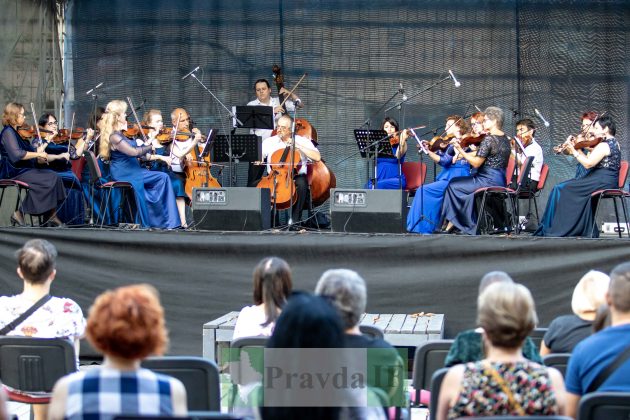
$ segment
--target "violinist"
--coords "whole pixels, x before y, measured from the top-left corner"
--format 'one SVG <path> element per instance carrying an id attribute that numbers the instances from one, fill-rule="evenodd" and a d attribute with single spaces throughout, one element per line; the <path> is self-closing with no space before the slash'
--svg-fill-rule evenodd
<path id="1" fill-rule="evenodd" d="M 439 228 L 440 210 L 444 193 L 450 180 L 457 177 L 470 175 L 470 164 L 455 152 L 454 144 L 450 144 L 444 149 L 439 148 L 436 152 L 430 151 L 428 142 L 423 141 L 430 158 L 443 168 L 433 183 L 423 186 L 417 191 L 407 218 L 407 230 L 411 232 L 429 234 Z M 465 119 L 458 115 L 447 116 L 446 125 L 446 136 L 459 140 L 471 129 Z"/>
<path id="2" fill-rule="evenodd" d="M 167 147 L 168 154 L 171 158 L 171 167 L 172 171 L 182 178 L 185 182 L 184 166 L 186 160 L 191 160 L 196 159 L 193 152 L 195 147 L 197 147 L 202 138 L 201 133 L 198 128 L 191 128 L 191 119 L 187 111 L 182 108 L 176 108 L 170 113 L 173 130 L 176 126 L 178 132 L 187 133 L 191 133 L 191 136 L 185 140 L 178 140 L 170 143 Z"/>
<path id="3" fill-rule="evenodd" d="M 173 191 L 168 174 L 149 170 L 141 167 L 137 158 L 154 152 L 152 145 L 136 146 L 135 142 L 125 137 L 122 131 L 127 130 L 127 121 L 126 117 L 127 103 L 121 100 L 113 100 L 108 103 L 106 110 L 98 124 L 100 131 L 100 158 L 110 162 L 110 170 L 112 178 L 117 181 L 124 181 L 132 183 L 139 222 L 144 227 L 154 227 L 166 229 L 178 228 L 181 224 Z"/>
<path id="4" fill-rule="evenodd" d="M 156 153 L 148 155 L 148 159 L 151 163 L 150 170 L 164 172 L 169 176 L 176 199 L 177 207 L 182 227 L 187 228 L 186 213 L 185 209 L 186 201 L 190 200 L 185 191 L 185 177 L 183 172 L 174 172 L 171 167 L 173 158 L 170 154 L 172 143 L 164 144 L 157 139 L 157 137 L 163 127 L 163 120 L 161 112 L 155 109 L 150 109 L 144 114 L 142 122 L 143 126 L 149 127 L 146 135 L 148 143 L 152 145 Z"/>
<path id="5" fill-rule="evenodd" d="M 539 222 L 531 211 L 531 198 L 536 191 L 540 177 L 544 160 L 542 147 L 535 141 L 535 133 L 536 129 L 534 123 L 531 119 L 527 118 L 521 120 L 516 123 L 516 136 L 525 150 L 520 150 L 520 146 L 516 145 L 519 152 L 515 154 L 512 148 L 512 156 L 516 158 L 516 161 L 519 166 L 523 164 L 527 157 L 533 156 L 534 158 L 530 172 L 529 181 L 524 184 L 522 191 L 529 194 L 528 206 L 527 210 L 524 230 L 532 232 L 536 230 Z"/>
<path id="6" fill-rule="evenodd" d="M 306 204 L 309 190 L 307 175 L 307 164 L 309 159 L 312 161 L 319 161 L 321 157 L 320 153 L 310 140 L 297 134 L 295 137 L 295 146 L 301 157 L 301 165 L 298 171 L 293 177 L 297 194 L 297 199 L 292 208 L 292 218 L 293 222 L 298 223 L 301 219 L 302 212 Z M 292 141 L 292 120 L 290 116 L 286 115 L 282 115 L 278 121 L 276 126 L 278 134 L 265 139 L 262 144 L 262 152 L 263 160 L 267 160 L 267 172 L 272 173 L 273 168 L 269 165 L 272 154 L 276 151 L 290 146 Z"/>
<path id="7" fill-rule="evenodd" d="M 70 160 L 75 160 L 82 156 L 85 146 L 85 141 L 83 136 L 77 140 L 69 139 L 70 133 L 65 134 L 65 137 L 61 137 L 58 127 L 58 122 L 54 115 L 49 113 L 45 113 L 40 116 L 38 123 L 41 135 L 41 139 L 33 139 L 32 144 L 39 149 L 43 149 L 47 154 L 56 155 L 58 159 L 48 164 L 48 168 L 54 170 L 61 178 L 66 188 L 67 198 L 57 210 L 57 215 L 62 222 L 68 225 L 83 224 L 85 220 L 85 203 L 83 199 L 83 192 L 79 180 L 72 170 L 72 165 Z"/>
<path id="8" fill-rule="evenodd" d="M 401 171 L 401 166 L 405 159 L 407 148 L 407 141 L 408 133 L 406 129 L 400 132 L 398 124 L 394 118 L 386 117 L 383 121 L 381 128 L 390 136 L 390 141 L 395 158 L 381 157 L 377 157 L 377 166 L 376 189 L 406 189 L 406 179 L 404 175 Z M 372 188 L 372 179 L 366 184 L 365 188 Z"/>
<path id="9" fill-rule="evenodd" d="M 24 213 L 33 215 L 44 214 L 46 218 L 46 226 L 60 226 L 62 223 L 56 215 L 57 206 L 65 200 L 66 194 L 65 188 L 61 179 L 56 173 L 49 169 L 41 169 L 37 167 L 37 162 L 44 162 L 56 159 L 54 155 L 49 155 L 42 150 L 38 150 L 18 135 L 17 128 L 24 125 L 25 120 L 24 107 L 18 103 L 8 103 L 4 109 L 2 120 L 4 127 L 0 136 L 0 179 L 15 179 L 29 184 L 29 189 L 25 198 L 21 203 L 21 207 L 11 215 L 12 225 L 24 226 Z"/>
<path id="10" fill-rule="evenodd" d="M 469 152 L 465 151 L 457 141 L 452 142 L 456 151 L 477 171 L 473 176 L 459 177 L 451 180 L 445 192 L 441 215 L 441 220 L 447 223 L 444 232 L 450 233 L 457 229 L 463 233 L 471 235 L 476 234 L 477 223 L 474 192 L 479 188 L 499 185 L 504 186 L 506 182 L 505 173 L 510 155 L 510 144 L 508 138 L 502 130 L 504 114 L 500 108 L 494 107 L 489 107 L 484 111 L 483 128 L 486 133 L 477 150 Z"/>
<path id="11" fill-rule="evenodd" d="M 569 153 L 566 147 L 568 143 L 576 144 L 593 138 L 594 134 L 594 122 L 598 117 L 598 113 L 593 111 L 587 111 L 581 115 L 581 128 L 580 132 L 577 136 L 569 135 L 563 144 L 553 149 L 558 153 Z M 577 164 L 575 176 L 576 179 L 582 178 L 587 175 L 588 171 L 585 167 L 578 162 Z M 587 154 L 590 152 L 591 148 L 582 148 L 582 153 Z"/>
<path id="12" fill-rule="evenodd" d="M 566 148 L 588 172 L 583 178 L 576 178 L 557 184 L 553 189 L 549 197 L 545 211 L 540 224 L 534 235 L 562 237 L 568 236 L 599 237 L 599 230 L 594 226 L 591 194 L 597 190 L 617 188 L 621 161 L 621 153 L 619 143 L 615 138 L 616 130 L 616 125 L 609 115 L 603 115 L 595 120 L 593 127 L 593 134 L 601 140 L 591 151 L 588 155 L 581 151 L 575 149 L 572 142 L 567 143 Z"/>

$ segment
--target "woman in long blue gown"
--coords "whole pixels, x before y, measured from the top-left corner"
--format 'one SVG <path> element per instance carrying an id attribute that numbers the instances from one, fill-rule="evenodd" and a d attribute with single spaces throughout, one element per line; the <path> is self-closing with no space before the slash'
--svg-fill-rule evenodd
<path id="1" fill-rule="evenodd" d="M 101 130 L 100 149 L 100 157 L 110 160 L 110 171 L 114 180 L 130 182 L 133 186 L 139 221 L 143 227 L 155 227 L 167 229 L 177 228 L 181 225 L 173 191 L 168 175 L 161 172 L 150 171 L 141 167 L 137 158 L 153 151 L 152 145 L 138 147 L 120 131 L 127 128 L 126 116 L 127 104 L 120 100 L 114 100 L 107 104 L 106 111 L 99 124 Z"/>
<path id="2" fill-rule="evenodd" d="M 596 137 L 604 139 L 587 155 L 574 148 L 572 143 L 567 143 L 567 149 L 588 172 L 581 178 L 569 180 L 556 185 L 551 192 L 541 223 L 534 234 L 536 236 L 550 236 L 559 237 L 572 236 L 595 237 L 599 236 L 599 231 L 594 225 L 591 194 L 597 190 L 617 188 L 621 159 L 621 153 L 618 141 L 614 137 L 616 130 L 615 124 L 609 116 L 605 115 L 596 120 L 593 131 Z"/>
<path id="3" fill-rule="evenodd" d="M 441 221 L 449 221 L 445 232 L 451 232 L 455 227 L 464 234 L 475 235 L 477 228 L 477 212 L 474 193 L 478 188 L 493 186 L 506 186 L 506 170 L 508 163 L 511 149 L 509 140 L 502 130 L 503 120 L 503 111 L 496 107 L 488 107 L 484 112 L 483 128 L 487 133 L 476 152 L 465 152 L 457 142 L 454 143 L 456 152 L 460 153 L 477 171 L 473 176 L 453 178 L 446 189 L 441 214 Z"/>
<path id="4" fill-rule="evenodd" d="M 440 149 L 436 152 L 431 151 L 427 148 L 427 153 L 431 159 L 443 168 L 433 183 L 418 188 L 407 218 L 407 228 L 409 232 L 429 234 L 440 228 L 440 211 L 444 193 L 450 180 L 456 177 L 466 176 L 470 174 L 470 164 L 464 159 L 456 155 L 454 145 L 448 145 L 447 149 Z M 446 134 L 450 135 L 459 140 L 470 130 L 466 121 L 461 116 L 453 115 L 446 118 Z M 425 147 L 429 146 L 425 141 Z"/>
<path id="5" fill-rule="evenodd" d="M 400 168 L 405 159 L 407 148 L 407 138 L 408 134 L 404 131 L 399 135 L 395 133 L 399 131 L 399 126 L 395 119 L 386 116 L 382 124 L 382 129 L 394 139 L 398 140 L 398 144 L 394 144 L 392 148 L 395 158 L 379 157 L 377 159 L 376 189 L 406 189 L 406 179 Z M 372 179 L 366 184 L 365 188 L 372 188 Z"/>

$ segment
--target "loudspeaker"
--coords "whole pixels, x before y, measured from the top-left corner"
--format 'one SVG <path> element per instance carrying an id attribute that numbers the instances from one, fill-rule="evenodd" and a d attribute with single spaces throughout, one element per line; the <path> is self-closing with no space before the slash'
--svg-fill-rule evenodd
<path id="1" fill-rule="evenodd" d="M 225 187 L 227 188 L 194 188 L 192 202 L 194 225 L 197 229 L 208 230 L 253 231 L 265 230 L 271 228 L 271 217 L 270 190 L 265 188 Z"/>
<path id="2" fill-rule="evenodd" d="M 332 232 L 389 233 L 406 233 L 407 203 L 407 192 L 399 190 L 344 189 L 337 188 L 331 190 L 331 202 L 330 207 Z"/>

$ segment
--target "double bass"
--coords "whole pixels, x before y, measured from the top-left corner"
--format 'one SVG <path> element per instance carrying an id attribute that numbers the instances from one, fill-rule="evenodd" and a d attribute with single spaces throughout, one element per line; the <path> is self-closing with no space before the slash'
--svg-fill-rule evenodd
<path id="1" fill-rule="evenodd" d="M 336 178 L 334 174 L 323 160 L 308 165 L 307 171 L 307 177 L 311 195 L 311 199 L 313 206 L 321 206 L 330 196 L 330 189 L 336 187 Z M 296 134 L 309 139 L 317 148 L 318 144 L 318 137 L 316 129 L 305 119 L 295 118 L 295 128 Z M 274 76 L 274 81 L 279 92 L 284 86 L 284 76 L 281 71 L 281 69 L 278 65 L 274 65 L 272 69 Z M 286 99 L 281 97 L 281 102 L 283 105 Z"/>

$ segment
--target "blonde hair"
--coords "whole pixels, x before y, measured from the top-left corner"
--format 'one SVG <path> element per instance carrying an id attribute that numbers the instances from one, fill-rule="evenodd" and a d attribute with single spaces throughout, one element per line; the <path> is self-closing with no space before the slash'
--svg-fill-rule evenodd
<path id="1" fill-rule="evenodd" d="M 3 114 L 2 121 L 3 125 L 9 125 L 15 127 L 18 125 L 18 119 L 20 112 L 24 109 L 23 105 L 13 102 L 9 102 L 5 107 Z"/>
<path id="2" fill-rule="evenodd" d="M 601 305 L 606 303 L 606 295 L 610 282 L 610 277 L 606 274 L 599 271 L 591 270 L 583 276 L 575 287 L 573 292 L 571 306 L 574 314 L 583 319 L 590 321 L 594 320 L 598 309 Z"/>
<path id="3" fill-rule="evenodd" d="M 146 125 L 150 125 L 151 124 L 151 120 L 154 115 L 157 115 L 162 116 L 162 114 L 160 110 L 154 109 L 150 109 L 143 115 L 142 124 Z"/>
<path id="4" fill-rule="evenodd" d="M 489 341 L 496 347 L 512 349 L 521 347 L 525 339 L 534 328 L 538 321 L 533 298 L 529 290 L 524 285 L 508 282 L 498 282 L 490 285 L 482 292 L 478 299 L 478 314 L 477 319 L 478 325 L 482 327 Z"/>
<path id="5" fill-rule="evenodd" d="M 112 100 L 107 105 L 105 112 L 97 124 L 101 134 L 99 149 L 99 154 L 103 159 L 108 160 L 110 156 L 110 138 L 111 134 L 119 129 L 119 118 L 125 114 L 127 109 L 127 103 L 121 100 Z"/>

